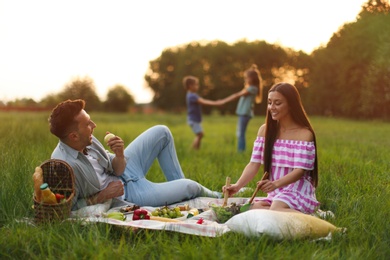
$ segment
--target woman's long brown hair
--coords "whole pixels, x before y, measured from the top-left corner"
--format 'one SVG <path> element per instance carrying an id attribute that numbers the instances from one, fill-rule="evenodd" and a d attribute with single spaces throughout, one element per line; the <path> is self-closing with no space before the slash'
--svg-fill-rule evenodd
<path id="1" fill-rule="evenodd" d="M 310 173 L 312 180 L 313 185 L 317 188 L 318 182 L 318 169 L 317 150 L 317 146 L 315 133 L 313 129 L 306 113 L 302 104 L 300 96 L 298 91 L 295 86 L 287 83 L 277 83 L 271 87 L 268 93 L 276 91 L 281 94 L 286 98 L 292 117 L 295 122 L 301 126 L 305 127 L 311 131 L 313 135 L 315 148 L 315 156 L 314 169 Z M 266 119 L 265 141 L 264 152 L 264 172 L 271 172 L 272 162 L 272 155 L 273 147 L 277 137 L 279 129 L 278 121 L 272 119 L 271 115 L 269 110 L 267 110 Z"/>
<path id="2" fill-rule="evenodd" d="M 263 88 L 262 78 L 260 72 L 257 67 L 257 65 L 253 64 L 250 68 L 245 71 L 246 75 L 249 79 L 249 81 L 250 85 L 257 86 L 258 88 L 258 92 L 255 99 L 256 104 L 258 104 L 262 102 Z"/>

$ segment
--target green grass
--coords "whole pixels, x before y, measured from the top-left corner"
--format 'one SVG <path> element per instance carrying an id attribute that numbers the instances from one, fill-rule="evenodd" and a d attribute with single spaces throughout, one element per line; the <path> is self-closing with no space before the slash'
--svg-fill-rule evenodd
<path id="1" fill-rule="evenodd" d="M 311 119 L 317 135 L 320 173 L 320 179 L 317 196 L 323 210 L 332 210 L 337 217 L 331 222 L 337 226 L 347 228 L 347 235 L 337 235 L 330 241 L 276 241 L 266 236 L 258 238 L 250 238 L 231 232 L 216 238 L 201 237 L 172 232 L 145 230 L 134 233 L 127 229 L 99 223 L 86 225 L 76 222 L 34 227 L 23 222 L 23 218 L 33 216 L 32 205 L 32 174 L 36 166 L 48 159 L 57 142 L 56 138 L 49 133 L 47 121 L 48 113 L 0 113 L 0 173 L 2 179 L 0 183 L 0 259 L 105 259 L 109 258 L 122 259 L 138 258 L 143 259 L 346 259 L 388 259 L 390 255 L 390 168 L 389 150 L 390 144 L 390 124 L 379 122 L 365 122 L 315 117 Z M 148 127 L 157 124 L 164 124 L 169 126 L 174 136 L 179 159 L 186 176 L 199 182 L 212 189 L 219 190 L 224 185 L 225 177 L 230 176 L 235 182 L 250 158 L 252 143 L 258 128 L 265 118 L 257 117 L 251 121 L 247 131 L 248 150 L 241 154 L 236 152 L 235 126 L 237 118 L 233 116 L 205 116 L 203 126 L 206 134 L 200 151 L 194 151 L 189 148 L 194 136 L 185 122 L 185 115 L 125 115 L 91 114 L 92 118 L 97 124 L 95 135 L 102 140 L 106 129 L 121 136 L 127 143 Z M 158 164 L 154 163 L 148 177 L 155 181 L 163 181 Z M 254 181 L 248 186 L 255 187 Z"/>

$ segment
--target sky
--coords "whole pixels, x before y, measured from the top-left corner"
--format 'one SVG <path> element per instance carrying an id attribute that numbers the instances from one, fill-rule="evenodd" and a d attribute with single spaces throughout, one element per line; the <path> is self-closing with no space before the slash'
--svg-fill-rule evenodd
<path id="1" fill-rule="evenodd" d="M 144 76 L 149 67 L 149 61 L 158 58 L 164 49 L 197 41 L 207 41 L 220 40 L 230 44 L 244 39 L 248 41 L 263 40 L 270 43 L 310 53 L 315 49 L 326 44 L 334 33 L 346 23 L 355 21 L 361 7 L 368 0 L 282 0 L 277 1 L 259 0 L 199 0 L 195 1 L 175 0 L 156 0 L 142 1 L 120 0 L 0 0 L 0 101 L 10 101 L 22 98 L 31 98 L 38 102 L 45 96 L 58 93 L 75 78 L 89 77 L 94 81 L 96 92 L 103 102 L 109 89 L 118 84 L 124 86 L 135 99 L 136 103 L 145 103 L 151 101 L 152 93 L 146 86 Z"/>

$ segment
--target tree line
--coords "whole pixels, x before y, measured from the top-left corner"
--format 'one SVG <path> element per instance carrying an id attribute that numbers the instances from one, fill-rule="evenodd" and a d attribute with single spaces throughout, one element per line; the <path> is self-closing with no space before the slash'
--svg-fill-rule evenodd
<path id="1" fill-rule="evenodd" d="M 77 77 L 65 85 L 62 91 L 58 93 L 46 95 L 39 103 L 30 98 L 17 99 L 9 102 L 2 106 L 13 108 L 27 108 L 31 110 L 44 109 L 52 109 L 61 101 L 69 99 L 84 99 L 86 102 L 86 109 L 89 111 L 125 112 L 127 112 L 132 105 L 136 104 L 133 97 L 123 85 L 116 85 L 108 90 L 105 101 L 101 101 L 96 92 L 96 88 L 92 79 L 88 77 L 81 78 Z"/>
<path id="2" fill-rule="evenodd" d="M 313 114 L 354 118 L 381 119 L 388 120 L 390 105 L 390 50 L 390 6 L 387 0 L 369 0 L 362 8 L 355 22 L 345 24 L 334 34 L 326 46 L 318 48 L 309 55 L 303 52 L 266 43 L 265 41 L 256 41 L 252 42 L 240 41 L 230 45 L 221 41 L 209 42 L 193 42 L 182 46 L 178 46 L 165 49 L 157 59 L 150 61 L 150 70 L 145 76 L 146 81 L 155 94 L 152 102 L 161 109 L 170 110 L 178 110 L 185 109 L 185 90 L 182 84 L 182 78 L 187 75 L 193 75 L 199 78 L 201 87 L 199 93 L 203 98 L 212 99 L 221 99 L 243 88 L 243 73 L 251 64 L 255 64 L 259 67 L 263 80 L 265 94 L 274 83 L 285 81 L 293 84 L 299 89 L 307 111 Z M 232 102 L 222 107 L 216 108 L 204 107 L 203 111 L 208 114 L 211 109 L 216 109 L 221 113 L 234 113 L 236 102 Z M 256 106 L 255 112 L 264 114 L 266 102 Z"/>
<path id="3" fill-rule="evenodd" d="M 154 93 L 152 104 L 158 108 L 167 111 L 182 111 L 186 110 L 185 97 L 186 91 L 182 84 L 183 76 L 193 75 L 199 78 L 201 87 L 199 93 L 203 98 L 215 100 L 223 98 L 242 89 L 244 83 L 243 74 L 253 63 L 259 67 L 264 85 L 264 97 L 273 84 L 283 81 L 294 84 L 299 90 L 307 112 L 318 115 L 345 117 L 359 119 L 378 119 L 389 120 L 390 100 L 390 42 L 390 5 L 388 0 L 368 0 L 363 6 L 355 22 L 344 24 L 331 38 L 326 46 L 318 48 L 310 54 L 262 41 L 249 42 L 242 40 L 230 45 L 222 41 L 204 42 L 194 42 L 165 49 L 158 58 L 149 62 L 149 71 L 144 75 L 149 87 Z M 60 93 L 52 94 L 45 97 L 38 103 L 29 98 L 8 102 L 8 106 L 52 107 L 62 100 L 81 98 L 87 101 L 87 109 L 94 111 L 125 112 L 136 103 L 123 85 L 117 85 L 108 90 L 106 101 L 101 101 L 97 96 L 93 80 L 87 77 L 75 79 L 66 85 Z M 203 106 L 204 113 L 210 113 L 214 108 L 222 114 L 234 114 L 236 101 L 217 108 Z M 266 109 L 266 100 L 255 106 L 255 114 L 263 114 Z"/>

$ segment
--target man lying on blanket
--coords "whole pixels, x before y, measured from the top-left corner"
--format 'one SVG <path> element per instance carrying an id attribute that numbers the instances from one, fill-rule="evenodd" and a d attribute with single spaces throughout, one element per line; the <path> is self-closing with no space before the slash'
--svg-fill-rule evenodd
<path id="1" fill-rule="evenodd" d="M 149 128 L 135 139 L 125 148 L 123 140 L 118 136 L 111 138 L 107 144 L 113 153 L 108 152 L 93 134 L 96 125 L 84 109 L 85 100 L 68 100 L 60 103 L 54 108 L 49 118 L 50 132 L 59 138 L 59 142 L 52 154 L 52 159 L 59 159 L 67 162 L 73 169 L 75 176 L 75 196 L 71 206 L 73 211 L 89 205 L 99 204 L 114 198 L 122 198 L 126 201 L 141 206 L 160 206 L 200 197 L 221 198 L 221 193 L 212 191 L 192 180 L 185 178 L 178 160 L 174 144 L 173 136 L 167 127 L 160 125 Z M 146 179 L 146 174 L 156 158 L 168 182 L 160 183 L 154 183 Z"/>

